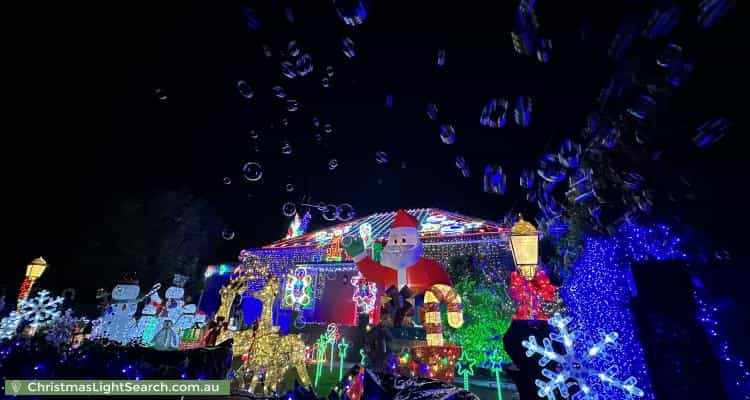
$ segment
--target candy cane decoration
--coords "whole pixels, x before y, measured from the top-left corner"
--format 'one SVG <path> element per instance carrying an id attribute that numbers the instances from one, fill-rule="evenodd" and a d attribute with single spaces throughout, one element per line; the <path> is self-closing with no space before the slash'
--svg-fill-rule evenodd
<path id="1" fill-rule="evenodd" d="M 430 346 L 443 346 L 442 324 L 440 313 L 440 303 L 446 304 L 448 316 L 448 324 L 454 328 L 459 328 L 463 325 L 462 302 L 460 297 L 453 287 L 443 284 L 437 284 L 432 286 L 425 292 L 424 299 L 425 318 L 424 327 L 427 334 L 427 344 Z"/>

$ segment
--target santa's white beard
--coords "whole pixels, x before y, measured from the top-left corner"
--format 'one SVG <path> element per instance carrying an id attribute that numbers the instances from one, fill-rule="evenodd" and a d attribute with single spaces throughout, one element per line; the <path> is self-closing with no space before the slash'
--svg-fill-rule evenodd
<path id="1" fill-rule="evenodd" d="M 385 246 L 381 253 L 380 263 L 387 267 L 398 270 L 405 269 L 414 264 L 419 260 L 423 250 L 421 242 L 412 248 L 400 248 L 395 245 L 389 245 Z"/>

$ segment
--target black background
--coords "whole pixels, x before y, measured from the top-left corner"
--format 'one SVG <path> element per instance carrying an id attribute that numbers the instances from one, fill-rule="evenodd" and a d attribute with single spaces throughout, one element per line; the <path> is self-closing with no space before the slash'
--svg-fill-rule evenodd
<path id="1" fill-rule="evenodd" d="M 534 166 L 538 157 L 579 132 L 614 64 L 605 51 L 624 15 L 647 15 L 654 2 L 538 2 L 539 21 L 555 47 L 547 65 L 514 53 L 510 37 L 515 2 L 374 1 L 366 22 L 353 31 L 338 19 L 330 1 L 253 2 L 262 27 L 256 32 L 245 27 L 239 3 L 228 1 L 162 1 L 36 4 L 5 13 L 12 20 L 4 64 L 9 67 L 5 110 L 8 116 L 3 148 L 6 245 L 2 282 L 13 294 L 27 262 L 41 254 L 53 265 L 54 277 L 45 287 L 106 286 L 109 282 L 85 282 L 86 271 L 76 264 L 91 227 L 107 224 L 111 205 L 128 194 L 183 187 L 210 200 L 237 234 L 205 262 L 233 261 L 240 249 L 266 244 L 283 236 L 289 221 L 281 213 L 281 204 L 309 195 L 316 201 L 352 203 L 360 215 L 399 208 L 436 207 L 484 218 L 499 219 L 509 211 L 535 214 L 517 184 L 520 168 Z M 736 37 L 739 19 L 732 13 L 711 29 L 699 30 L 693 24 L 697 2 L 684 2 L 685 22 L 674 32 L 698 65 L 688 85 L 674 96 L 665 123 L 664 161 L 643 175 L 676 178 L 687 175 L 693 183 L 697 200 L 655 204 L 655 219 L 674 223 L 674 215 L 710 238 L 712 247 L 730 249 L 736 262 L 744 259 L 746 161 L 743 134 L 738 127 L 743 99 L 739 81 L 748 64 Z M 480 109 L 490 98 L 529 95 L 535 100 L 530 128 L 482 129 L 478 123 Z M 292 39 L 311 53 L 316 68 L 311 76 L 290 83 L 279 74 L 278 57 L 267 62 L 260 45 L 267 42 L 276 54 Z M 705 120 L 724 115 L 734 122 L 734 130 L 716 145 L 701 151 L 690 144 L 695 128 Z M 508 175 L 508 192 L 502 197 L 481 192 L 481 170 L 488 161 L 501 164 Z M 268 129 L 282 117 L 282 108 L 270 92 L 277 83 L 302 104 L 300 111 L 290 114 L 287 129 Z M 426 119 L 425 106 L 430 100 L 440 105 L 440 119 L 456 126 L 456 144 L 448 146 L 439 140 L 439 123 Z M 312 116 L 335 126 L 326 148 L 313 142 Z M 255 160 L 264 164 L 265 176 L 261 183 L 248 183 L 240 176 L 243 163 Z M 356 42 L 357 56 L 349 61 L 340 51 L 341 36 L 348 35 Z M 237 95 L 236 80 L 245 78 L 256 90 L 251 101 Z M 463 179 L 453 161 L 461 153 L 472 168 L 472 178 Z M 335 67 L 332 89 L 323 89 L 319 81 L 327 64 Z M 728 294 L 745 285 L 746 279 L 718 280 Z M 262 152 L 254 152 L 249 130 L 261 131 Z M 285 137 L 293 143 L 294 156 L 281 157 L 280 144 Z M 445 47 L 448 61 L 442 70 L 436 67 L 436 53 Z M 374 152 L 387 151 L 390 163 L 376 165 Z M 153 92 L 163 87 L 169 99 L 159 102 Z M 282 189 L 290 178 L 297 188 L 291 195 Z M 289 24 L 283 13 L 289 6 L 297 20 Z M 387 92 L 395 97 L 392 110 L 383 104 Z M 341 165 L 329 172 L 327 162 L 335 156 Z M 224 175 L 233 178 L 232 185 L 222 185 Z"/>

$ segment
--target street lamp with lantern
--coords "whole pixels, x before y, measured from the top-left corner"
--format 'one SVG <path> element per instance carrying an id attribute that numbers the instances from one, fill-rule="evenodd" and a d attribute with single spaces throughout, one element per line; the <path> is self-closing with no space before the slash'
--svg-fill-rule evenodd
<path id="1" fill-rule="evenodd" d="M 31 263 L 27 265 L 25 278 L 20 287 L 18 298 L 18 310 L 20 310 L 20 301 L 28 298 L 31 288 L 36 280 L 43 275 L 48 266 L 47 262 L 41 257 L 31 260 Z"/>
<path id="2" fill-rule="evenodd" d="M 539 246 L 538 233 L 537 229 L 530 223 L 526 221 L 519 214 L 519 219 L 511 228 L 510 241 L 512 254 L 515 264 L 524 278 L 530 280 L 535 277 L 538 264 L 538 250 Z"/>

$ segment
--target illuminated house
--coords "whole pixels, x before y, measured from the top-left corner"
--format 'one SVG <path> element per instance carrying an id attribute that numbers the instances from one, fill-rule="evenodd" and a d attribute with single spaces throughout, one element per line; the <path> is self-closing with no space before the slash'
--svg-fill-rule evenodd
<path id="1" fill-rule="evenodd" d="M 258 249 L 246 250 L 261 259 L 261 264 L 268 265 L 273 272 L 284 279 L 281 288 L 281 300 L 276 310 L 275 317 L 279 325 L 295 324 L 299 329 L 304 323 L 325 324 L 332 322 L 347 325 L 355 325 L 357 320 L 357 304 L 353 299 L 356 289 L 351 279 L 358 275 L 357 268 L 342 249 L 341 242 L 344 236 L 355 235 L 362 238 L 374 258 L 379 258 L 380 241 L 388 236 L 396 211 L 375 214 L 292 238 L 280 240 Z M 509 228 L 501 226 L 497 223 L 473 218 L 437 209 L 425 208 L 406 210 L 421 222 L 420 236 L 424 246 L 424 257 L 436 260 L 446 267 L 451 257 L 457 255 L 474 255 L 480 262 L 492 265 L 503 265 L 513 269 L 513 261 L 509 245 Z M 292 309 L 298 310 L 296 321 L 291 321 Z"/>

